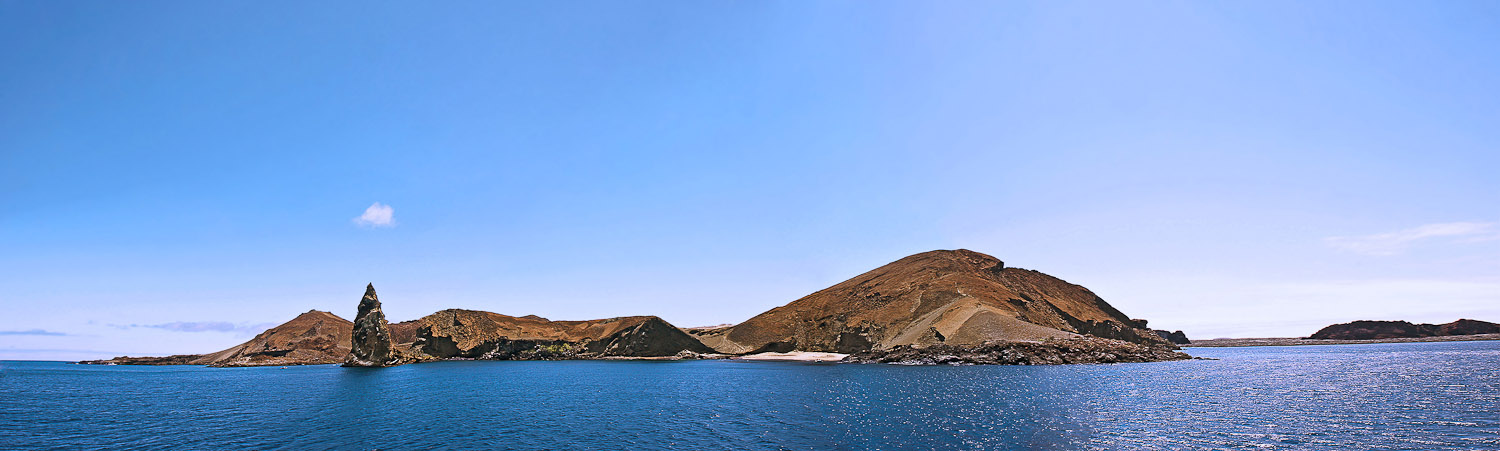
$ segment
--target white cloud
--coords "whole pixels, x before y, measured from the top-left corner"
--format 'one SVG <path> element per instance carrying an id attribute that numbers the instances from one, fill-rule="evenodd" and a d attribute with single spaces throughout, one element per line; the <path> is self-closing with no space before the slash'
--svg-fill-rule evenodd
<path id="1" fill-rule="evenodd" d="M 28 330 L 10 330 L 0 331 L 0 335 L 24 335 L 47 336 L 65 336 L 69 334 L 60 332 L 50 331 L 39 329 L 30 329 Z"/>
<path id="2" fill-rule="evenodd" d="M 393 217 L 393 207 L 376 202 L 365 210 L 363 214 L 353 220 L 359 225 L 371 227 L 391 227 L 395 225 Z"/>
<path id="3" fill-rule="evenodd" d="M 1428 224 L 1408 229 L 1392 232 L 1361 236 L 1330 237 L 1325 239 L 1328 244 L 1341 250 L 1370 255 L 1394 255 L 1403 251 L 1413 243 L 1420 241 L 1438 238 L 1460 239 L 1464 242 L 1486 241 L 1500 239 L 1500 231 L 1496 231 L 1496 223 L 1476 222 L 1453 222 L 1445 223 Z"/>

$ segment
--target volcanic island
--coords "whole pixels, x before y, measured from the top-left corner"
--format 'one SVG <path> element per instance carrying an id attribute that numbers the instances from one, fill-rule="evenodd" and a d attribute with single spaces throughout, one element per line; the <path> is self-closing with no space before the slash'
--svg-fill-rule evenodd
<path id="1" fill-rule="evenodd" d="M 851 363 L 940 364 L 1011 364 L 1020 365 L 1151 362 L 1190 359 L 1176 344 L 1189 341 L 1180 333 L 1148 329 L 1146 320 L 1130 318 L 1087 289 L 1035 270 L 1008 267 L 996 257 L 966 249 L 932 251 L 911 255 L 733 325 L 681 329 L 656 316 L 632 316 L 580 321 L 555 321 L 533 315 L 515 316 L 475 310 L 447 309 L 410 321 L 388 323 L 373 284 L 367 285 L 352 322 L 331 313 L 313 310 L 265 331 L 242 344 L 215 353 L 158 357 L 123 357 L 78 363 L 133 365 L 202 365 L 220 367 L 338 364 L 351 367 L 382 367 L 446 360 L 713 359 L 833 361 Z"/>

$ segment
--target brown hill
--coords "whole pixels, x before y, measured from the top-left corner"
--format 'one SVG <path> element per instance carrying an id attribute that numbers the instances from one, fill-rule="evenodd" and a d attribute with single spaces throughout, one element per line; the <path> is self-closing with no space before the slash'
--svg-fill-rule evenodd
<path id="1" fill-rule="evenodd" d="M 1490 322 L 1467 319 L 1460 319 L 1453 322 L 1438 326 L 1437 335 L 1442 336 L 1487 334 L 1495 334 L 1500 333 L 1500 324 Z"/>
<path id="2" fill-rule="evenodd" d="M 1450 323 L 1438 325 L 1430 324 L 1415 324 L 1405 321 L 1372 321 L 1364 320 L 1327 326 L 1308 337 L 1312 339 L 1358 340 L 1400 338 L 1411 338 L 1500 333 L 1500 324 L 1467 319 L 1461 319 Z"/>
<path id="3" fill-rule="evenodd" d="M 166 357 L 118 357 L 108 360 L 80 362 L 94 364 L 122 364 L 155 365 L 187 364 L 223 367 L 246 366 L 268 366 L 341 363 L 349 352 L 353 323 L 328 312 L 311 310 L 285 323 L 264 331 L 245 343 L 214 353 L 198 355 L 181 355 Z"/>
<path id="4" fill-rule="evenodd" d="M 690 331 L 706 344 L 722 353 L 785 352 L 791 350 L 853 353 L 904 346 L 957 345 L 973 346 L 992 341 L 1032 341 L 1074 338 L 1087 335 L 1144 344 L 1172 346 L 1140 321 L 1132 320 L 1087 289 L 1036 271 L 1006 267 L 999 259 L 980 253 L 962 249 L 933 251 L 909 256 L 756 316 L 736 326 Z"/>

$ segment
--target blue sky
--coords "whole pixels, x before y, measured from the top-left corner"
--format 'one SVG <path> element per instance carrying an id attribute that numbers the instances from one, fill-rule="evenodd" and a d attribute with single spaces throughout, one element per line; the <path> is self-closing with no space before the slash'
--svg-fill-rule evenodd
<path id="1" fill-rule="evenodd" d="M 1463 317 L 1500 322 L 1500 5 L 1490 2 L 1011 2 L 582 2 L 320 3 L 213 2 L 68 3 L 0 1 L 0 306 L 0 359 L 64 359 L 215 351 L 313 308 L 351 318 L 365 283 L 374 282 L 392 320 L 407 320 L 450 306 L 569 320 L 652 313 L 681 326 L 734 323 L 910 253 L 966 247 L 1085 285 L 1128 314 L 1195 337 L 1304 336 L 1327 324 L 1365 318 L 1444 322 Z"/>

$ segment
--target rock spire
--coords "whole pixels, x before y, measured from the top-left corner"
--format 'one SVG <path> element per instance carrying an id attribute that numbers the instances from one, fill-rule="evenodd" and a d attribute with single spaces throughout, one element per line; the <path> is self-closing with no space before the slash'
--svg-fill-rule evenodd
<path id="1" fill-rule="evenodd" d="M 384 315 L 373 284 L 369 284 L 360 302 L 353 326 L 351 350 L 343 366 L 350 367 L 378 367 L 391 366 L 401 364 L 392 351 L 391 338 L 388 323 Z"/>

